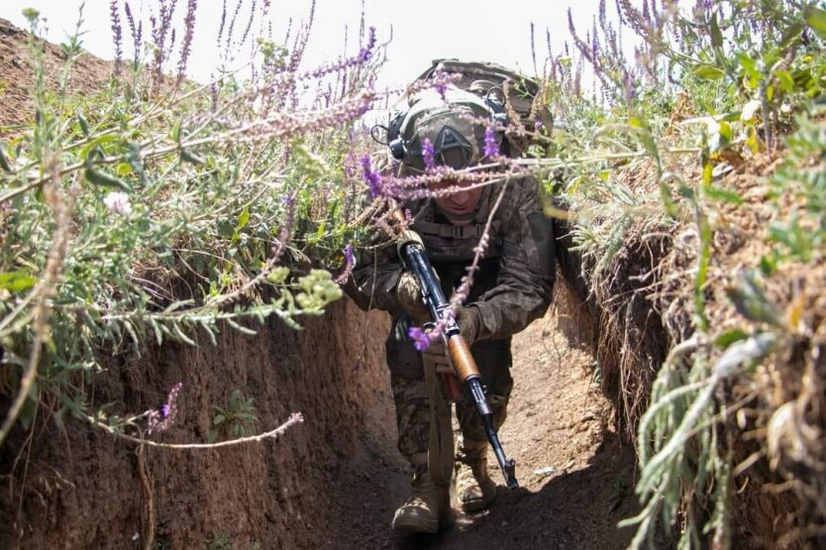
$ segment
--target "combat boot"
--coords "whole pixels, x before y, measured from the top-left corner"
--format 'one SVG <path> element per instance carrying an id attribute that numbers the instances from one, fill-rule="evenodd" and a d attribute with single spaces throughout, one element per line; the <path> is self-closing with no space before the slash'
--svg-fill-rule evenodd
<path id="1" fill-rule="evenodd" d="M 472 512 L 486 509 L 497 496 L 497 487 L 495 483 L 489 476 L 487 470 L 487 441 L 460 440 L 457 450 L 456 459 L 456 493 L 461 509 L 465 512 Z"/>
<path id="2" fill-rule="evenodd" d="M 414 469 L 411 495 L 397 510 L 393 519 L 392 528 L 396 531 L 409 534 L 435 534 L 442 528 L 449 526 L 452 522 L 450 502 L 449 486 L 434 484 L 431 480 L 426 467 L 419 467 Z"/>

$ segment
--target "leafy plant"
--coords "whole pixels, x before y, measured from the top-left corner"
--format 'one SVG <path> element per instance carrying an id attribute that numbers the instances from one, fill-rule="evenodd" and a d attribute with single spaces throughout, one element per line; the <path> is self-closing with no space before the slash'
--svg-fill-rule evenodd
<path id="1" fill-rule="evenodd" d="M 125 17 L 137 55 L 127 75 L 117 63 L 107 87 L 89 95 L 74 95 L 66 85 L 74 67 L 82 57 L 82 17 L 62 52 L 64 64 L 55 90 L 47 86 L 44 71 L 51 52 L 37 36 L 42 29 L 38 12 L 29 9 L 31 58 L 34 75 L 34 117 L 30 127 L 0 144 L 0 344 L 8 370 L 5 387 L 19 388 L 0 432 L 1 444 L 17 418 L 47 394 L 57 397 L 52 402 L 71 403 L 72 412 L 83 418 L 97 417 L 74 393 L 84 378 L 102 369 L 101 358 L 116 352 L 140 354 L 152 339 L 159 345 L 170 340 L 196 345 L 199 331 L 213 342 L 220 327 L 252 332 L 248 318 L 261 322 L 274 314 L 296 329 L 300 315 L 317 315 L 342 295 L 327 269 L 342 268 L 345 248 L 367 233 L 353 222 L 362 211 L 365 186 L 351 159 L 359 147 L 357 120 L 377 97 L 370 84 L 380 61 L 373 29 L 366 33 L 357 53 L 310 71 L 299 67 L 306 40 L 296 42 L 292 49 L 246 35 L 221 37 L 229 52 L 246 44 L 252 49 L 252 72 L 245 77 L 227 71 L 205 86 L 184 79 L 197 3 L 189 2 L 183 40 L 173 52 L 171 10 L 162 2 L 160 13 L 141 23 L 126 3 L 111 2 L 113 30 L 119 53 Z M 265 17 L 269 2 L 253 7 L 247 27 L 258 17 Z M 151 31 L 154 49 L 141 48 L 141 27 Z M 318 85 L 319 97 L 295 93 L 298 87 Z M 166 76 L 177 55 L 176 78 Z"/>
<path id="2" fill-rule="evenodd" d="M 254 433 L 259 421 L 253 397 L 246 398 L 239 389 L 235 389 L 231 394 L 227 405 L 215 407 L 215 412 L 213 418 L 213 429 L 209 430 L 208 439 L 210 443 L 220 440 L 240 438 Z"/>

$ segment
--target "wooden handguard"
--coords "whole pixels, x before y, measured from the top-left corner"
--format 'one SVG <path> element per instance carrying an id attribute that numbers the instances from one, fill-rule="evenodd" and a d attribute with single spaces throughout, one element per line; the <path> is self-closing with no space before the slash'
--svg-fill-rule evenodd
<path id="1" fill-rule="evenodd" d="M 464 382 L 470 377 L 474 376 L 479 377 L 480 373 L 466 341 L 462 336 L 457 335 L 450 338 L 448 342 L 448 351 L 453 363 L 456 374 L 460 381 Z"/>

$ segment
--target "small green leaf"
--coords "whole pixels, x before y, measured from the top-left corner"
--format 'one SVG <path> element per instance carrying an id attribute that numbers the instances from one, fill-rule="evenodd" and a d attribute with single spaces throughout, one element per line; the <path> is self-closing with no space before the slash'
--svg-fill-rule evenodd
<path id="1" fill-rule="evenodd" d="M 226 419 L 226 418 L 223 414 L 219 414 L 214 417 L 213 423 L 216 427 L 217 426 L 221 425 Z"/>
<path id="2" fill-rule="evenodd" d="M 747 333 L 740 329 L 733 329 L 718 336 L 714 341 L 714 345 L 719 348 L 725 349 L 735 342 L 740 341 L 748 337 Z"/>
<path id="3" fill-rule="evenodd" d="M 133 168 L 131 164 L 125 162 L 123 163 L 119 163 L 116 167 L 116 173 L 118 177 L 126 176 L 133 173 Z"/>
<path id="4" fill-rule="evenodd" d="M 104 144 L 120 139 L 119 135 L 113 134 L 108 134 L 106 135 L 100 136 L 94 139 L 88 143 L 82 148 L 80 152 L 80 156 L 81 160 L 86 160 L 90 155 L 92 151 Z"/>
<path id="5" fill-rule="evenodd" d="M 6 142 L 0 140 L 0 168 L 7 172 L 12 172 L 12 168 L 7 156 L 6 152 L 7 148 L 6 146 Z"/>
<path id="6" fill-rule="evenodd" d="M 125 191 L 132 191 L 131 187 L 122 180 L 108 173 L 91 168 L 87 168 L 84 173 L 85 178 L 91 183 L 96 185 L 100 185 L 108 187 L 115 187 Z"/>
<path id="7" fill-rule="evenodd" d="M 172 129 L 171 134 L 171 139 L 177 143 L 180 143 L 181 127 L 182 123 L 181 119 L 175 123 Z"/>
<path id="8" fill-rule="evenodd" d="M 785 31 L 780 41 L 779 48 L 780 50 L 784 51 L 790 47 L 800 36 L 804 28 L 804 25 L 802 21 L 795 21 Z"/>
<path id="9" fill-rule="evenodd" d="M 88 122 L 79 110 L 76 114 L 84 136 L 89 137 L 91 132 L 90 133 L 90 128 Z"/>
<path id="10" fill-rule="evenodd" d="M 811 6 L 807 6 L 804 10 L 804 18 L 811 29 L 822 39 L 826 40 L 826 10 L 825 10 Z"/>
<path id="11" fill-rule="evenodd" d="M 4 289 L 11 292 L 20 292 L 29 289 L 37 283 L 38 279 L 24 272 L 18 271 L 12 272 L 4 272 L 0 273 L 0 288 Z"/>
<path id="12" fill-rule="evenodd" d="M 724 139 L 726 143 L 730 142 L 733 136 L 733 132 L 731 126 L 729 122 L 723 120 L 719 122 L 719 132 L 720 136 Z"/>
<path id="13" fill-rule="evenodd" d="M 711 32 L 712 46 L 717 49 L 722 49 L 723 45 L 723 35 L 718 22 L 717 14 L 715 13 L 712 17 L 710 24 Z"/>
<path id="14" fill-rule="evenodd" d="M 718 80 L 724 78 L 726 73 L 722 70 L 714 66 L 706 64 L 696 64 L 691 72 L 693 74 L 699 78 L 707 80 Z"/>
<path id="15" fill-rule="evenodd" d="M 792 75 L 789 71 L 785 70 L 779 70 L 775 72 L 775 73 L 781 90 L 786 93 L 793 93 L 795 85 L 794 79 Z"/>
<path id="16" fill-rule="evenodd" d="M 238 221 L 236 227 L 235 226 L 236 231 L 239 231 L 246 227 L 249 221 L 249 208 L 247 205 L 243 210 L 239 216 Z"/>

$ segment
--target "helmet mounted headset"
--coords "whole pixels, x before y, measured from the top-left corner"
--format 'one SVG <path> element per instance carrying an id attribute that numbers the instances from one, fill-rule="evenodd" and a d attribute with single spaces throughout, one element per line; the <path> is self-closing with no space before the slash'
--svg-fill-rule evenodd
<path id="1" fill-rule="evenodd" d="M 423 152 L 424 139 L 430 139 L 434 164 L 460 170 L 479 162 L 482 158 L 487 125 L 493 124 L 497 143 L 507 148 L 507 141 L 502 139 L 502 128 L 508 124 L 508 118 L 503 103 L 492 92 L 483 97 L 450 85 L 443 96 L 431 89 L 421 92 L 412 98 L 408 110 L 394 113 L 388 127 L 380 126 L 374 127 L 373 138 L 387 145 L 393 158 L 401 162 L 404 167 L 414 172 L 423 172 L 425 168 Z M 376 138 L 376 130 L 386 130 L 386 142 Z"/>

